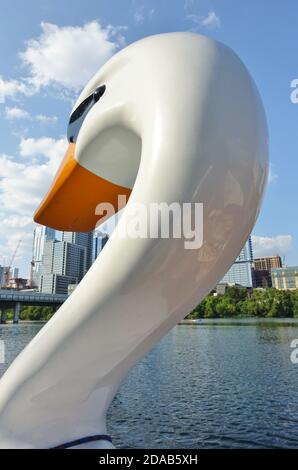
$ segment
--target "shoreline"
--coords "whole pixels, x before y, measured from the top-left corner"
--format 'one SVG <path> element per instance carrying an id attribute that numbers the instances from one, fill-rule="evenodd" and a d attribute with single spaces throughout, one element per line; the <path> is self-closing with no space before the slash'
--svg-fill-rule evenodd
<path id="1" fill-rule="evenodd" d="M 191 325 L 210 324 L 218 322 L 219 324 L 230 323 L 251 323 L 252 321 L 268 323 L 278 323 L 276 322 L 285 323 L 298 323 L 298 317 L 256 317 L 252 316 L 248 317 L 244 316 L 236 316 L 234 317 L 224 317 L 210 318 L 188 319 L 184 319 L 177 323 L 177 325 Z M 48 322 L 45 320 L 21 320 L 17 323 L 15 323 L 11 320 L 7 320 L 6 323 L 0 324 L 0 326 L 11 325 L 37 324 L 45 324 Z"/>
<path id="2" fill-rule="evenodd" d="M 239 317 L 224 317 L 212 318 L 190 319 L 185 319 L 179 322 L 178 325 L 193 325 L 216 324 L 214 323 L 223 324 L 244 324 L 251 325 L 253 320 L 257 323 L 275 323 L 275 324 L 279 323 L 283 324 L 290 323 L 298 324 L 298 317 L 252 317 L 237 316 Z"/>

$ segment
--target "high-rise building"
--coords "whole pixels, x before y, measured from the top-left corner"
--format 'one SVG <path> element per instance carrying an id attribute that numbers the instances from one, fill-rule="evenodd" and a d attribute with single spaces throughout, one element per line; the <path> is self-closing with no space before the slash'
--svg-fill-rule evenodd
<path id="1" fill-rule="evenodd" d="M 82 246 L 64 241 L 54 240 L 45 243 L 43 263 L 43 274 L 56 274 L 74 277 L 80 279 L 84 276 L 86 269 L 86 248 Z"/>
<path id="2" fill-rule="evenodd" d="M 86 248 L 86 266 L 85 270 L 87 271 L 90 267 L 92 265 L 93 259 L 93 231 L 89 232 L 68 232 L 64 231 L 62 234 L 62 240 L 66 242 L 81 246 Z"/>
<path id="3" fill-rule="evenodd" d="M 32 283 L 36 288 L 39 284 L 41 273 L 42 267 L 42 263 L 44 251 L 44 246 L 46 241 L 53 240 L 55 239 L 55 230 L 51 228 L 39 225 L 34 229 L 33 244 L 33 256 L 32 263 L 33 261 L 32 270 Z"/>
<path id="4" fill-rule="evenodd" d="M 46 293 L 67 293 L 68 285 L 79 282 L 86 272 L 87 260 L 87 248 L 84 246 L 62 240 L 45 241 L 42 269 L 42 274 L 40 280 L 40 291 Z"/>
<path id="5" fill-rule="evenodd" d="M 244 287 L 253 287 L 253 283 L 252 268 L 253 256 L 251 236 L 249 238 L 241 250 L 239 255 L 236 259 L 234 263 L 226 274 L 221 281 L 221 283 L 236 284 L 240 285 Z"/>
<path id="6" fill-rule="evenodd" d="M 72 278 L 68 276 L 63 276 L 56 274 L 46 274 L 41 276 L 40 281 L 40 291 L 44 293 L 53 294 L 53 293 L 60 294 L 66 294 L 68 290 L 68 286 L 74 282 L 76 281 Z"/>
<path id="7" fill-rule="evenodd" d="M 108 234 L 100 232 L 96 232 L 94 233 L 93 242 L 93 248 L 92 253 L 93 251 L 93 257 L 92 262 L 94 262 L 102 250 L 109 239 L 109 238 Z"/>
<path id="8" fill-rule="evenodd" d="M 262 269 L 257 270 L 253 269 L 253 279 L 254 287 L 259 288 L 268 288 L 272 287 L 271 272 L 270 270 L 260 270 Z"/>
<path id="9" fill-rule="evenodd" d="M 4 266 L 0 265 L 0 288 L 3 285 L 4 281 L 4 268 L 5 270 Z"/>
<path id="10" fill-rule="evenodd" d="M 272 256 L 268 256 L 264 257 L 254 258 L 253 262 L 255 271 L 266 270 L 270 271 L 273 268 L 281 268 L 282 266 L 282 261 L 280 256 L 279 255 L 276 255 Z"/>
<path id="11" fill-rule="evenodd" d="M 253 263 L 253 272 L 254 286 L 257 287 L 267 288 L 272 287 L 271 268 L 280 268 L 282 265 L 281 257 L 277 255 L 271 256 L 256 258 L 254 258 Z"/>
<path id="12" fill-rule="evenodd" d="M 272 268 L 271 270 L 272 286 L 277 289 L 282 290 L 287 290 L 298 289 L 298 266 L 293 266 L 291 267 Z"/>

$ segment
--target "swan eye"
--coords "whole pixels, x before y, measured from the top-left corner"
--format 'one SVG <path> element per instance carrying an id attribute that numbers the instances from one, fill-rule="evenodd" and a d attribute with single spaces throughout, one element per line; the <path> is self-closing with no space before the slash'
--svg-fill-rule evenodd
<path id="1" fill-rule="evenodd" d="M 100 98 L 101 98 L 105 91 L 106 87 L 107 86 L 104 85 L 97 87 L 93 94 L 93 98 L 96 103 Z"/>
<path id="2" fill-rule="evenodd" d="M 67 131 L 67 135 L 68 141 L 72 143 L 76 142 L 77 137 L 82 124 L 87 114 L 94 104 L 97 103 L 104 93 L 106 89 L 106 85 L 102 85 L 97 87 L 93 93 L 83 100 L 77 108 L 73 112 L 70 117 L 69 123 Z"/>

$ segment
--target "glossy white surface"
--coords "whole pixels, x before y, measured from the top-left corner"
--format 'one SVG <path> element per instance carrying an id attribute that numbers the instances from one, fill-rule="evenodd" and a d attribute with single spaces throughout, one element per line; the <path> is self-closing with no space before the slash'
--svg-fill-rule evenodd
<path id="1" fill-rule="evenodd" d="M 106 93 L 88 114 L 78 136 L 76 158 L 84 166 L 99 175 L 121 185 L 133 184 L 133 191 L 129 202 L 204 202 L 204 244 L 199 250 L 184 250 L 184 239 L 119 239 L 115 231 L 102 253 L 75 291 L 54 316 L 13 363 L 0 381 L 0 447 L 49 447 L 89 435 L 106 432 L 105 413 L 116 391 L 129 370 L 160 338 L 192 309 L 219 281 L 233 262 L 250 233 L 258 215 L 267 176 L 268 158 L 266 121 L 258 93 L 252 80 L 239 58 L 228 48 L 203 36 L 187 33 L 174 33 L 150 37 L 131 45 L 113 57 L 87 85 L 78 102 L 82 101 L 97 85 L 106 84 Z M 129 222 L 130 216 L 126 207 L 116 231 Z M 126 146 L 132 144 L 132 162 Z M 141 155 L 137 154 L 141 142 Z M 117 156 L 111 151 L 119 149 Z"/>

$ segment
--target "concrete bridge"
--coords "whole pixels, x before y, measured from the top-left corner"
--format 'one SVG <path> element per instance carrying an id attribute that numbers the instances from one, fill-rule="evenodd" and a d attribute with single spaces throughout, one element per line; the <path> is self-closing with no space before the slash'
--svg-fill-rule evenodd
<path id="1" fill-rule="evenodd" d="M 6 289 L 0 289 L 0 314 L 1 312 L 0 321 L 2 324 L 6 322 L 7 314 L 7 309 L 13 309 L 14 313 L 13 322 L 18 324 L 20 311 L 22 305 L 33 306 L 49 306 L 57 308 L 69 297 L 65 294 L 47 294 L 38 292 L 28 291 L 17 291 Z"/>

